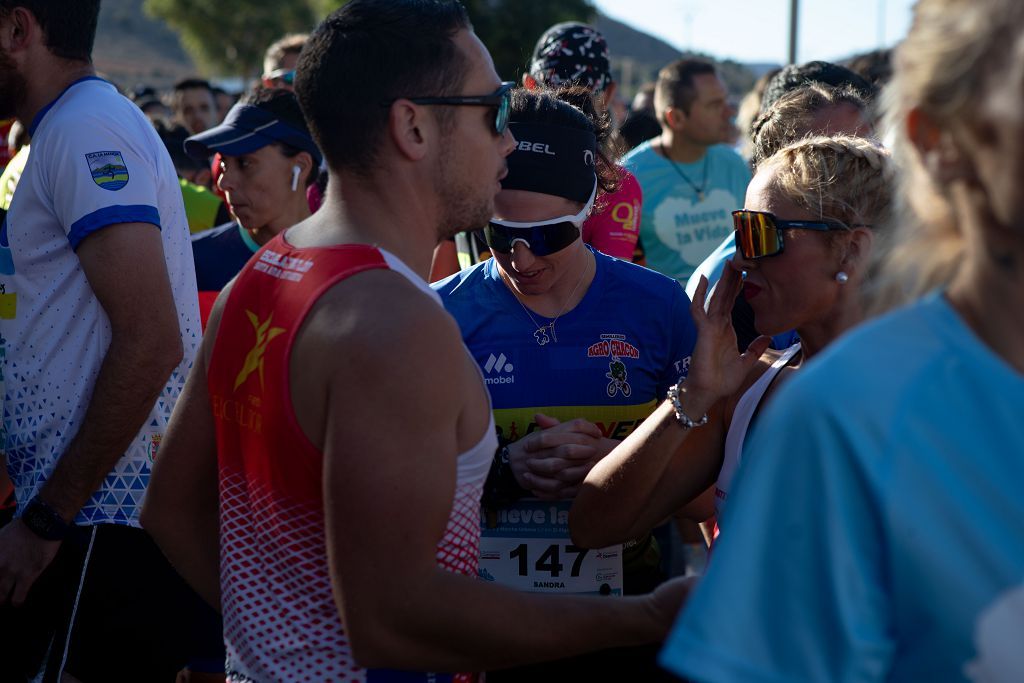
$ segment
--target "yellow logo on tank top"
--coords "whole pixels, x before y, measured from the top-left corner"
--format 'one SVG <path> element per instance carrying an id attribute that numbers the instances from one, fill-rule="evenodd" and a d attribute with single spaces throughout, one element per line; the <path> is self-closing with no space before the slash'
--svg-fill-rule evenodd
<path id="1" fill-rule="evenodd" d="M 261 392 L 264 388 L 264 355 L 269 344 L 272 340 L 285 331 L 282 327 L 271 327 L 272 319 L 272 314 L 264 321 L 260 321 L 257 315 L 251 311 L 246 310 L 246 314 L 254 328 L 256 336 L 256 341 L 253 348 L 247 354 L 242 368 L 237 377 L 234 386 L 234 390 L 238 389 L 248 378 L 254 372 L 258 372 Z"/>

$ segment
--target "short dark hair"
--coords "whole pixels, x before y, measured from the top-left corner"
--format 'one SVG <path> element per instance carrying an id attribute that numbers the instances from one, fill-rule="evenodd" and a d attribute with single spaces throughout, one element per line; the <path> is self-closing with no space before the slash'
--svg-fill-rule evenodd
<path id="1" fill-rule="evenodd" d="M 213 94 L 213 87 L 207 80 L 196 77 L 189 77 L 180 80 L 174 84 L 173 91 L 176 93 L 186 90 L 195 89 L 205 89 L 209 91 Z"/>
<path id="2" fill-rule="evenodd" d="M 798 65 L 787 65 L 768 82 L 762 99 L 760 112 L 764 114 L 783 94 L 812 83 L 835 87 L 851 87 L 866 100 L 871 100 L 875 94 L 875 88 L 863 78 L 848 68 L 833 63 L 822 61 L 813 61 Z"/>
<path id="3" fill-rule="evenodd" d="M 716 74 L 716 69 L 713 63 L 703 59 L 685 58 L 671 63 L 662 68 L 658 75 L 654 99 L 656 113 L 659 120 L 663 119 L 664 112 L 670 107 L 678 108 L 688 114 L 697 96 L 693 80 L 695 76 L 706 74 Z"/>
<path id="4" fill-rule="evenodd" d="M 66 59 L 90 62 L 97 28 L 101 0 L 0 0 L 0 13 L 6 14 L 18 7 L 23 7 L 33 14 L 45 34 L 45 45 L 54 55 Z"/>
<path id="5" fill-rule="evenodd" d="M 440 96 L 458 92 L 465 78 L 466 61 L 452 39 L 460 29 L 471 28 L 464 7 L 456 0 L 352 0 L 324 20 L 309 38 L 297 65 L 295 91 L 314 138 L 332 170 L 345 168 L 365 175 L 373 165 L 389 115 L 389 104 L 399 97 Z"/>

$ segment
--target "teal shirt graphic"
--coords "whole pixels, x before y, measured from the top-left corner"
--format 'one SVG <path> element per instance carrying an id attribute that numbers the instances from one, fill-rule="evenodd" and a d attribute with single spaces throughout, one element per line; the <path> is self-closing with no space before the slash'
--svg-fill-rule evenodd
<path id="1" fill-rule="evenodd" d="M 809 681 L 918 683 L 1021 681 L 1024 674 L 1024 448 L 1024 377 L 976 337 L 940 292 L 917 303 L 855 329 L 813 359 L 766 404 L 746 442 L 741 468 L 721 521 L 721 531 L 706 576 L 689 599 L 662 653 L 662 664 L 687 679 L 704 683 Z"/>
<path id="2" fill-rule="evenodd" d="M 743 207 L 746 189 L 751 177 L 747 163 L 729 147 L 720 144 L 709 148 L 705 157 L 693 163 L 677 163 L 678 168 L 695 186 L 704 188 L 702 201 L 693 186 L 686 182 L 670 161 L 659 155 L 648 140 L 632 151 L 622 161 L 623 166 L 635 175 L 642 188 L 644 199 L 644 211 L 641 218 L 640 235 L 644 248 L 648 267 L 674 278 L 684 284 L 693 272 L 733 229 L 731 212 Z"/>

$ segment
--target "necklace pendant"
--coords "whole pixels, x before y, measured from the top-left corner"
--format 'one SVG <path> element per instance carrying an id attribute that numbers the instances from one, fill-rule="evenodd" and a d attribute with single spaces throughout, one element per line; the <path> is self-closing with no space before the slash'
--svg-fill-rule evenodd
<path id="1" fill-rule="evenodd" d="M 534 336 L 539 346 L 543 346 L 547 344 L 551 341 L 547 333 L 547 325 L 540 327 L 535 331 Z"/>

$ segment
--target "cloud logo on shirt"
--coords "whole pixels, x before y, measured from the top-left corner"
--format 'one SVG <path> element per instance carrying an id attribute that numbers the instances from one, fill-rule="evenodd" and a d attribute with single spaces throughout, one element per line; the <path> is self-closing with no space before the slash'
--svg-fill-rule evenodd
<path id="1" fill-rule="evenodd" d="M 733 229 L 731 212 L 740 208 L 732 194 L 726 190 L 716 189 L 709 192 L 703 201 L 693 201 L 679 197 L 668 198 L 657 205 L 653 212 L 653 226 L 658 239 L 668 248 L 677 252 L 682 260 L 695 268 L 714 250 Z"/>
<path id="2" fill-rule="evenodd" d="M 977 656 L 964 666 L 964 675 L 974 683 L 1008 683 L 1021 680 L 1020 676 L 1024 669 L 1024 651 L 1021 647 L 1021 637 L 1024 632 L 1024 582 L 1017 587 L 1001 594 L 981 612 L 975 624 L 973 637 Z"/>
<path id="3" fill-rule="evenodd" d="M 100 151 L 86 154 L 86 158 L 93 181 L 101 188 L 110 191 L 117 191 L 124 187 L 129 182 L 129 173 L 120 151 Z"/>

